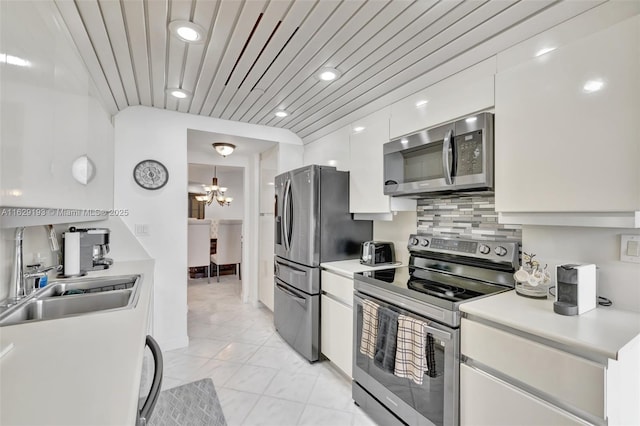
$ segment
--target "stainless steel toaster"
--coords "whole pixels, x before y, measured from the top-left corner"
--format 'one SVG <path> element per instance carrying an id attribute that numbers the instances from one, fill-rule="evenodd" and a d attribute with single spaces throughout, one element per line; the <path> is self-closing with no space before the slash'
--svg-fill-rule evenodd
<path id="1" fill-rule="evenodd" d="M 367 241 L 362 243 L 360 263 L 367 265 L 374 266 L 386 264 L 393 264 L 395 261 L 395 256 L 394 245 L 392 242 L 372 241 Z"/>

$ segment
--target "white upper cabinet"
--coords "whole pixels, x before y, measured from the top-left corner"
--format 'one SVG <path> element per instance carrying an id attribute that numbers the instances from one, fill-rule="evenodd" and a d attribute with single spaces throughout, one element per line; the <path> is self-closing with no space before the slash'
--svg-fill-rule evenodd
<path id="1" fill-rule="evenodd" d="M 496 58 L 492 57 L 443 80 L 414 95 L 408 97 L 391 105 L 391 115 L 389 137 L 393 139 L 402 136 L 465 116 L 476 112 L 494 108 L 494 77 L 496 70 Z"/>
<path id="2" fill-rule="evenodd" d="M 7 207 L 62 208 L 67 209 L 109 209 L 113 207 L 113 127 L 109 116 L 98 100 L 85 67 L 59 18 L 55 5 L 45 2 L 1 2 L 2 35 L 0 51 L 7 56 L 7 62 L 2 62 L 0 78 L 2 108 L 0 114 L 0 146 L 1 150 L 0 205 Z M 90 159 L 89 168 L 93 170 L 93 176 L 86 182 L 81 181 L 88 176 L 83 171 L 85 164 L 81 159 L 76 165 L 78 180 L 72 174 L 74 160 L 85 156 Z M 29 29 L 25 38 L 25 28 Z"/>
<path id="3" fill-rule="evenodd" d="M 390 108 L 385 108 L 351 124 L 350 132 L 350 156 L 351 160 L 350 187 L 350 212 L 355 213 L 389 213 L 393 211 L 416 210 L 416 200 L 395 198 L 384 195 L 383 189 L 384 185 L 383 164 L 383 144 L 389 142 L 389 128 Z"/>
<path id="4" fill-rule="evenodd" d="M 637 227 L 640 201 L 640 17 L 635 17 L 579 39 L 540 56 L 531 55 L 529 60 L 499 72 L 496 76 L 495 167 L 496 191 L 496 210 L 502 213 L 501 221 L 526 223 Z M 583 216 L 577 215 L 571 220 L 570 212 L 580 212 Z M 611 215 L 588 214 L 608 211 Z M 522 49 L 531 47 L 523 44 Z"/>

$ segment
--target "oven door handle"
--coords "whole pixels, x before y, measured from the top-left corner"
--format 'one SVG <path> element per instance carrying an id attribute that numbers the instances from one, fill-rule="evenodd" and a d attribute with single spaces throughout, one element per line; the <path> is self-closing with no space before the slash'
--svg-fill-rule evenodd
<path id="1" fill-rule="evenodd" d="M 435 328 L 427 324 L 429 321 L 424 318 L 418 318 L 425 323 L 425 328 L 428 332 L 444 341 L 451 341 L 452 337 L 451 333 Z M 363 298 L 359 296 L 354 293 L 354 306 L 358 304 L 362 305 L 364 300 Z M 379 304 L 379 301 L 374 299 L 373 301 Z M 389 306 L 391 305 L 386 305 Z"/>

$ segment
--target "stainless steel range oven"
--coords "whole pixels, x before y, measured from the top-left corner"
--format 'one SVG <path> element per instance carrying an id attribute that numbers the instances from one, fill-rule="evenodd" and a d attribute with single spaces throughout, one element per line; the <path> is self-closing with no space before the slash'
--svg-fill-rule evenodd
<path id="1" fill-rule="evenodd" d="M 410 261 L 408 267 L 355 273 L 354 312 L 353 400 L 381 425 L 458 425 L 460 339 L 459 335 L 460 319 L 459 304 L 514 288 L 513 274 L 519 266 L 519 244 L 515 242 L 503 242 L 466 240 L 423 235 L 411 235 L 409 239 Z M 401 354 L 409 340 L 418 358 L 411 361 L 414 376 L 405 377 L 406 355 Z M 419 326 L 416 335 L 411 335 L 403 325 L 408 321 Z M 415 364 L 416 360 L 419 365 L 417 378 Z"/>

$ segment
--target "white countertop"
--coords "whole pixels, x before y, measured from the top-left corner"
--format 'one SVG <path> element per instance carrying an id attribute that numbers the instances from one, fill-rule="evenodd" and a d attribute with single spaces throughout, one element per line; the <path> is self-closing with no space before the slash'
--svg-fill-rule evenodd
<path id="1" fill-rule="evenodd" d="M 354 259 L 330 262 L 325 262 L 320 264 L 321 268 L 348 277 L 353 277 L 354 273 L 361 272 L 384 269 L 397 268 L 397 267 L 406 266 L 399 262 L 392 264 L 386 264 L 373 267 L 361 264 L 359 258 L 358 259 Z"/>
<path id="2" fill-rule="evenodd" d="M 154 260 L 118 261 L 108 270 L 91 272 L 86 277 L 143 274 L 139 298 L 135 308 L 109 312 L 95 313 L 73 317 L 19 324 L 0 328 L 0 352 L 13 343 L 13 349 L 0 358 L 0 424 L 7 425 L 134 425 L 137 417 L 137 407 L 143 357 L 153 283 Z"/>
<path id="3" fill-rule="evenodd" d="M 553 299 L 536 299 L 519 296 L 515 290 L 461 304 L 459 309 L 466 314 L 534 335 L 601 357 L 617 359 L 622 348 L 640 335 L 640 313 L 618 310 L 613 307 L 599 307 L 581 315 L 571 316 L 563 316 L 553 312 Z"/>

